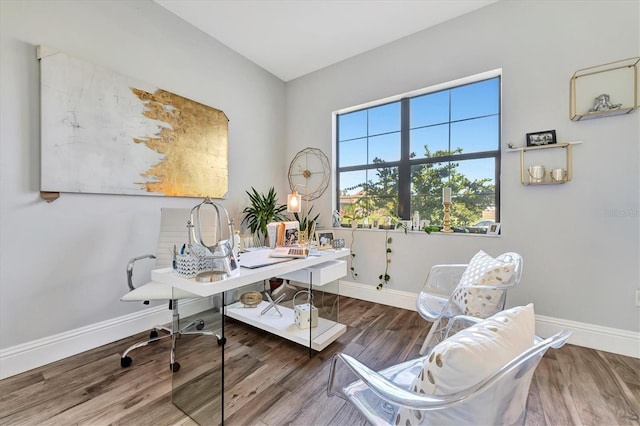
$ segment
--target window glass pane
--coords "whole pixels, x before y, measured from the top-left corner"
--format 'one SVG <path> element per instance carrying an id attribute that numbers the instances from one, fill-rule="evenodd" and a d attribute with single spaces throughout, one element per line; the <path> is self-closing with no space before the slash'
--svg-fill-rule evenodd
<path id="1" fill-rule="evenodd" d="M 461 227 L 472 227 L 480 222 L 489 218 L 495 219 L 496 196 L 495 179 L 495 158 L 486 158 L 461 161 L 452 163 L 449 185 L 452 189 L 452 197 L 451 218 L 453 225 Z"/>
<path id="2" fill-rule="evenodd" d="M 364 184 L 366 181 L 366 170 L 358 170 L 360 171 L 343 172 L 339 174 L 340 190 L 341 204 L 342 202 L 342 197 L 353 198 L 356 194 L 364 192 Z"/>
<path id="3" fill-rule="evenodd" d="M 498 116 L 487 117 L 451 123 L 451 149 L 454 150 L 461 147 L 463 153 L 477 152 L 495 150 L 499 148 L 499 123 Z"/>
<path id="4" fill-rule="evenodd" d="M 397 211 L 398 201 L 398 167 L 380 167 L 374 170 L 369 170 L 367 173 L 366 195 L 368 199 L 366 205 L 367 210 L 366 213 L 369 217 L 371 221 L 382 216 L 395 215 Z"/>
<path id="5" fill-rule="evenodd" d="M 414 153 L 416 157 L 414 158 L 423 158 L 430 157 L 439 152 L 442 154 L 448 153 L 449 147 L 449 127 L 448 123 L 443 125 L 433 126 L 410 130 L 410 152 Z M 431 154 L 427 156 L 427 148 Z"/>
<path id="6" fill-rule="evenodd" d="M 384 197 L 370 197 L 369 220 L 370 224 L 377 220 L 380 224 L 383 217 L 390 217 L 397 218 L 398 216 L 397 210 L 398 202 L 398 196 L 393 197 L 393 196 Z"/>
<path id="7" fill-rule="evenodd" d="M 369 140 L 368 164 L 373 164 L 375 158 L 388 162 L 400 160 L 400 133 L 396 132 L 379 136 L 370 137 Z"/>
<path id="8" fill-rule="evenodd" d="M 366 137 L 361 139 L 351 140 L 344 142 L 338 142 L 339 154 L 338 160 L 339 162 L 339 167 L 344 167 L 367 164 L 367 141 Z"/>
<path id="9" fill-rule="evenodd" d="M 451 166 L 450 172 L 453 179 L 463 175 L 469 182 L 478 184 L 482 183 L 483 187 L 488 188 L 489 186 L 492 193 L 495 191 L 495 158 L 485 158 L 481 159 L 476 159 L 454 162 Z M 470 186 L 468 190 L 480 190 L 475 186 Z M 452 191 L 453 196 L 461 191 Z M 467 188 L 467 186 L 461 186 L 461 188 Z"/>
<path id="10" fill-rule="evenodd" d="M 418 211 L 421 219 L 430 220 L 433 225 L 442 225 L 443 216 L 442 195 L 442 188 L 448 186 L 452 188 L 451 222 L 457 232 L 468 232 L 466 228 L 474 225 L 483 220 L 495 218 L 495 158 L 486 158 L 447 163 L 443 162 L 412 166 L 411 175 L 412 186 L 411 193 L 411 213 Z"/>
<path id="11" fill-rule="evenodd" d="M 451 89 L 451 120 L 453 121 L 475 117 L 499 113 L 499 78 L 492 79 Z"/>
<path id="12" fill-rule="evenodd" d="M 449 91 L 446 90 L 416 97 L 410 100 L 410 128 L 413 129 L 419 127 L 437 124 L 445 123 L 449 121 Z"/>
<path id="13" fill-rule="evenodd" d="M 357 138 L 365 137 L 367 134 L 367 109 L 350 113 L 344 114 L 338 116 L 338 141 L 342 141 Z"/>
<path id="14" fill-rule="evenodd" d="M 360 219 L 360 223 L 363 218 L 368 215 L 369 207 L 369 201 L 367 196 L 368 190 L 367 179 L 368 173 L 365 169 L 360 171 L 344 172 L 340 174 L 340 188 L 341 192 L 340 199 L 340 212 L 343 217 L 343 223 L 348 223 L 350 219 Z"/>
<path id="15" fill-rule="evenodd" d="M 411 167 L 411 214 L 417 210 L 420 214 L 420 218 L 428 220 L 434 225 L 440 225 L 442 222 L 442 187 L 445 186 L 449 175 L 449 163 L 439 162 L 419 165 L 415 165 Z"/>
<path id="16" fill-rule="evenodd" d="M 369 109 L 368 126 L 368 133 L 370 136 L 391 132 L 395 132 L 400 130 L 400 102 L 394 102 L 394 103 L 383 105 Z"/>

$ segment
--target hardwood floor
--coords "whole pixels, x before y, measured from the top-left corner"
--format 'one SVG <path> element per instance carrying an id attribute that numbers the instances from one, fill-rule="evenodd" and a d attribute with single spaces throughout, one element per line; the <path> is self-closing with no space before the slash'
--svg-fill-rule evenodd
<path id="1" fill-rule="evenodd" d="M 346 334 L 324 351 L 309 359 L 308 349 L 232 320 L 227 320 L 225 355 L 225 425 L 363 425 L 367 422 L 348 403 L 337 397 L 328 397 L 325 392 L 330 356 L 339 351 L 353 355 L 376 370 L 416 356 L 427 331 L 425 322 L 414 312 L 342 297 L 340 301 L 340 320 L 348 326 Z M 168 340 L 134 351 L 134 364 L 126 369 L 120 367 L 119 354 L 131 344 L 146 337 L 144 333 L 0 381 L 0 425 L 192 425 L 196 424 L 171 403 L 172 374 L 168 367 Z M 566 344 L 562 349 L 548 351 L 538 367 L 531 385 L 528 404 L 527 425 L 640 425 L 640 360 Z M 196 375 L 198 368 L 215 368 L 215 361 L 209 359 L 207 366 L 196 344 L 192 344 L 189 351 L 180 353 L 181 372 Z M 204 396 L 211 383 L 204 380 L 200 385 Z M 196 342 L 200 337 L 183 336 Z M 186 398 L 184 403 L 197 403 Z"/>

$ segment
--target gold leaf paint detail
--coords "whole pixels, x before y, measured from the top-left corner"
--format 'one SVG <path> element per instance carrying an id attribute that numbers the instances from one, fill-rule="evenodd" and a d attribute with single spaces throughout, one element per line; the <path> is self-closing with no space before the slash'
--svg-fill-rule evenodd
<path id="1" fill-rule="evenodd" d="M 152 135 L 145 135 L 133 140 L 163 155 L 164 159 L 152 166 L 140 175 L 150 180 L 145 182 L 136 182 L 148 192 L 159 193 L 170 196 L 205 197 L 221 198 L 228 192 L 228 120 L 224 112 L 163 90 L 158 90 L 152 93 L 131 87 L 132 92 L 144 103 L 144 116 L 164 123 L 159 133 Z"/>

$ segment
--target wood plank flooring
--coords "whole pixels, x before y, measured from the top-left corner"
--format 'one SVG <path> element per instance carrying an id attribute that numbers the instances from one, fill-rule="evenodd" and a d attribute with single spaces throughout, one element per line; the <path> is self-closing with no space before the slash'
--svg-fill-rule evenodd
<path id="1" fill-rule="evenodd" d="M 337 397 L 328 398 L 325 391 L 330 357 L 339 350 L 354 356 L 373 368 L 378 369 L 416 357 L 427 331 L 427 324 L 414 312 L 343 297 L 340 301 L 340 320 L 348 326 L 346 334 L 322 352 L 309 359 L 308 349 L 233 320 L 227 320 L 225 355 L 225 424 L 266 426 L 285 425 L 364 425 L 368 423 L 349 404 Z M 134 364 L 125 370 L 119 366 L 120 353 L 131 344 L 147 337 L 144 333 L 0 381 L 0 425 L 192 425 L 197 424 L 171 403 L 172 374 L 168 367 L 168 340 L 133 351 Z M 536 371 L 530 390 L 527 412 L 527 425 L 640 425 L 640 360 L 566 344 L 562 349 L 548 351 Z M 190 350 L 179 354 L 183 373 L 198 376 L 198 369 L 215 368 L 215 360 L 208 359 L 197 347 L 199 337 L 186 336 L 182 339 L 193 339 Z M 203 396 L 216 378 L 208 378 L 199 383 Z"/>

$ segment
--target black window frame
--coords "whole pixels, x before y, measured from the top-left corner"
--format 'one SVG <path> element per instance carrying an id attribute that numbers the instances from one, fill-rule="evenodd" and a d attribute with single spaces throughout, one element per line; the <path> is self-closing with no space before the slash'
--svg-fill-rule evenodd
<path id="1" fill-rule="evenodd" d="M 399 161 L 384 161 L 384 167 L 398 167 L 398 199 L 397 212 L 400 220 L 411 220 L 411 170 L 413 166 L 434 163 L 443 163 L 476 159 L 495 158 L 494 178 L 495 186 L 495 222 L 500 222 L 501 177 L 501 155 L 502 137 L 501 133 L 502 105 L 502 70 L 497 70 L 490 75 L 479 77 L 475 76 L 469 77 L 468 81 L 457 84 L 453 82 L 447 83 L 445 88 L 425 89 L 391 100 L 370 103 L 360 108 L 356 107 L 334 114 L 335 135 L 333 145 L 336 163 L 335 182 L 335 206 L 340 207 L 340 174 L 346 172 L 378 169 L 381 165 L 376 163 L 340 167 L 340 155 L 339 144 L 344 141 L 339 141 L 340 127 L 339 116 L 360 111 L 368 110 L 393 103 L 400 102 L 401 117 L 400 130 L 401 153 Z M 418 97 L 479 83 L 494 79 L 498 79 L 498 139 L 496 149 L 485 151 L 410 159 L 410 101 Z M 460 120 L 453 120 L 449 119 L 448 124 L 486 117 L 496 114 L 477 116 Z"/>

